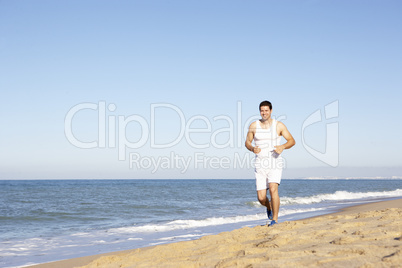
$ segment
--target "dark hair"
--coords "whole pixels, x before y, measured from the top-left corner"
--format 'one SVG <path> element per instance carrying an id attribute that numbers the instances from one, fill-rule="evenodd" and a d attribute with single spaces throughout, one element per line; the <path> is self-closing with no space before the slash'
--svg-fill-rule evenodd
<path id="1" fill-rule="evenodd" d="M 259 106 L 259 110 L 261 110 L 261 107 L 263 106 L 267 106 L 271 109 L 269 110 L 272 110 L 272 106 L 271 102 L 270 102 L 266 100 L 264 101 L 262 101 Z"/>

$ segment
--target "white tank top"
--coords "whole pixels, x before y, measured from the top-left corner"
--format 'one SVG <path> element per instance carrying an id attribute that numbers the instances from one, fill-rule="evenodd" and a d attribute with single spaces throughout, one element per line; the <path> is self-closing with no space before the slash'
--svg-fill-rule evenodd
<path id="1" fill-rule="evenodd" d="M 269 129 L 265 129 L 261 127 L 261 124 L 259 120 L 256 121 L 256 131 L 254 137 L 255 145 L 259 147 L 262 151 L 256 156 L 261 157 L 265 157 L 272 156 L 272 152 L 273 152 L 275 148 L 274 146 L 280 145 L 281 135 L 280 137 L 277 133 L 277 127 L 278 121 L 274 119 L 273 119 L 271 125 Z"/>

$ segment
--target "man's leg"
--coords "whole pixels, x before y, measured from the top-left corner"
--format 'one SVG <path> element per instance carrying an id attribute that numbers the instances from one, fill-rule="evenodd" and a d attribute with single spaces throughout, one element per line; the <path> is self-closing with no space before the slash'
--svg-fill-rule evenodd
<path id="1" fill-rule="evenodd" d="M 278 221 L 278 216 L 280 204 L 280 201 L 278 191 L 278 183 L 269 183 L 269 190 L 271 198 L 272 207 L 273 215 L 273 220 Z M 269 202 L 268 203 L 269 205 Z"/>
<path id="2" fill-rule="evenodd" d="M 271 210 L 271 206 L 268 198 L 267 197 L 267 190 L 265 189 L 261 190 L 257 190 L 257 194 L 258 200 L 260 203 L 262 205 L 268 208 L 268 210 Z"/>

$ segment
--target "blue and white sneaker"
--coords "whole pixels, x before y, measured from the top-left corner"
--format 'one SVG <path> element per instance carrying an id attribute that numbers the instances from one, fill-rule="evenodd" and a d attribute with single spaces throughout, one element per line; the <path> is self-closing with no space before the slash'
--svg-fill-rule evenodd
<path id="1" fill-rule="evenodd" d="M 273 214 L 271 209 L 270 211 L 267 207 L 267 215 L 269 220 L 272 220 L 273 218 Z"/>
<path id="2" fill-rule="evenodd" d="M 274 220 L 272 220 L 270 224 L 267 226 L 271 227 L 276 224 L 279 224 Z"/>

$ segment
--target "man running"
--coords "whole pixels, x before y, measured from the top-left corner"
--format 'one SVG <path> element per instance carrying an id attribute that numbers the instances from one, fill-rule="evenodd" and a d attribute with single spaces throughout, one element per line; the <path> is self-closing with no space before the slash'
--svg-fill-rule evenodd
<path id="1" fill-rule="evenodd" d="M 250 125 L 245 144 L 246 148 L 256 154 L 255 165 L 255 170 L 257 197 L 260 203 L 267 208 L 267 214 L 269 219 L 273 221 L 268 226 L 272 226 L 278 222 L 278 216 L 280 201 L 278 191 L 278 187 L 281 181 L 283 164 L 283 160 L 281 154 L 284 149 L 289 149 L 295 145 L 295 141 L 291 134 L 283 123 L 271 118 L 272 108 L 272 104 L 268 101 L 264 101 L 260 103 L 259 108 L 261 116 L 261 119 L 254 122 Z M 286 139 L 286 143 L 281 145 L 280 142 L 282 136 Z M 271 203 L 267 197 L 267 190 L 269 190 L 271 201 Z M 251 145 L 254 139 L 255 146 Z"/>

